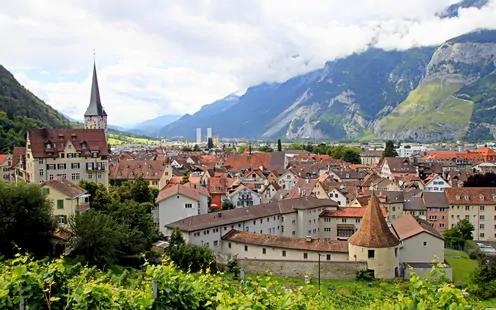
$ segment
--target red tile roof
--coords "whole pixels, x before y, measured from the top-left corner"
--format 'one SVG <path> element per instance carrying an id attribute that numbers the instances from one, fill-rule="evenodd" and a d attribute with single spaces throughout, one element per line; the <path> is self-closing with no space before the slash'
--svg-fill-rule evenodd
<path id="1" fill-rule="evenodd" d="M 494 187 L 477 188 L 446 188 L 445 192 L 449 204 L 496 204 L 496 188 Z"/>
<path id="2" fill-rule="evenodd" d="M 252 168 L 258 168 L 261 166 L 270 171 L 284 169 L 285 156 L 285 152 L 272 152 L 270 153 L 258 153 L 250 155 L 248 154 L 240 154 L 228 157 L 224 162 L 224 166 L 228 166 L 232 167 L 231 170 L 247 169 Z"/>
<path id="3" fill-rule="evenodd" d="M 159 194 L 156 200 L 156 204 L 162 201 L 163 200 L 178 194 L 181 195 L 185 196 L 198 201 L 199 199 L 200 194 L 205 196 L 209 196 L 205 188 L 205 191 L 192 187 L 185 185 L 177 184 L 163 189 Z"/>
<path id="4" fill-rule="evenodd" d="M 0 154 L 0 164 L 3 164 L 7 157 L 7 154 Z"/>
<path id="5" fill-rule="evenodd" d="M 142 160 L 126 160 L 118 163 L 111 171 L 110 175 L 110 179 L 117 180 L 135 180 L 138 176 L 142 175 L 143 179 L 148 180 L 159 180 L 163 175 L 167 165 L 164 161 Z"/>
<path id="6" fill-rule="evenodd" d="M 381 248 L 397 246 L 400 243 L 397 237 L 391 232 L 383 215 L 383 211 L 381 209 L 379 199 L 374 195 L 373 195 L 367 206 L 359 227 L 357 231 L 349 238 L 348 242 L 354 245 L 369 248 Z"/>
<path id="7" fill-rule="evenodd" d="M 86 190 L 71 182 L 65 179 L 58 180 L 56 179 L 52 179 L 54 180 L 49 180 L 42 183 L 41 186 L 47 185 L 72 198 L 75 198 L 84 194 L 88 192 Z"/>
<path id="8" fill-rule="evenodd" d="M 310 196 L 312 195 L 312 191 L 315 187 L 318 181 L 317 179 L 298 179 L 297 183 L 294 186 L 289 192 L 286 198 L 287 199 L 295 198 L 300 197 Z"/>
<path id="9" fill-rule="evenodd" d="M 286 249 L 291 249 L 316 252 L 329 252 L 348 253 L 348 245 L 346 241 L 339 241 L 335 240 L 333 241 L 315 240 L 307 241 L 306 238 L 297 238 L 264 234 L 260 234 L 249 232 L 240 231 L 232 229 L 220 239 L 237 243 L 254 245 Z"/>
<path id="10" fill-rule="evenodd" d="M 34 158 L 55 157 L 59 157 L 59 152 L 63 152 L 69 141 L 74 147 L 74 151 L 81 152 L 81 156 L 86 157 L 91 157 L 93 152 L 98 152 L 100 157 L 109 155 L 108 150 L 108 146 L 104 130 L 102 129 L 34 129 L 29 131 L 29 138 L 31 146 L 31 150 Z M 51 143 L 52 147 L 47 150 L 46 146 L 47 141 Z M 83 148 L 82 141 L 86 142 L 87 147 Z M 57 147 L 53 147 L 54 142 Z M 49 155 L 50 152 L 54 155 Z"/>
<path id="11" fill-rule="evenodd" d="M 435 230 L 430 224 L 425 221 L 416 218 L 410 214 L 407 214 L 396 219 L 392 221 L 392 224 L 395 232 L 397 233 L 401 240 L 405 240 L 412 237 L 424 232 L 433 236 L 440 239 L 444 240 L 440 233 Z"/>
<path id="12" fill-rule="evenodd" d="M 321 217 L 341 217 L 358 218 L 362 218 L 364 215 L 367 208 L 365 207 L 341 207 L 337 210 L 327 210 L 323 212 L 318 216 Z M 381 207 L 382 213 L 385 219 L 387 216 L 387 210 L 383 207 Z"/>

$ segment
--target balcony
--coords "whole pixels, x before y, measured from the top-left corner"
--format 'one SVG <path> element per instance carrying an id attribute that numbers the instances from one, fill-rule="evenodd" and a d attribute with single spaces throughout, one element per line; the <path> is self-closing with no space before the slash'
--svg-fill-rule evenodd
<path id="1" fill-rule="evenodd" d="M 76 206 L 76 211 L 79 212 L 84 212 L 89 210 L 90 208 L 90 203 L 88 202 L 84 202 L 79 204 Z"/>
<path id="2" fill-rule="evenodd" d="M 106 169 L 105 164 L 103 163 L 86 163 L 86 170 L 89 171 L 105 171 Z"/>

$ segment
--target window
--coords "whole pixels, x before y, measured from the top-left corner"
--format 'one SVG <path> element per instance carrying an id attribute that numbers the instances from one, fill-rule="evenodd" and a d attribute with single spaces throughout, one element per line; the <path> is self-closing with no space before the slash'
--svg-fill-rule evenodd
<path id="1" fill-rule="evenodd" d="M 57 164 L 57 169 L 66 169 L 66 164 L 64 163 L 61 163 Z"/>
<path id="2" fill-rule="evenodd" d="M 80 163 L 71 163 L 71 169 L 79 169 L 80 167 Z"/>
<path id="3" fill-rule="evenodd" d="M 325 219 L 324 217 L 324 222 L 331 222 L 331 218 L 326 217 Z"/>
<path id="4" fill-rule="evenodd" d="M 444 224 L 439 224 L 439 228 L 444 228 L 447 226 Z"/>
<path id="5" fill-rule="evenodd" d="M 67 221 L 67 216 L 65 215 L 60 215 L 58 218 L 58 224 L 65 224 Z"/>
<path id="6" fill-rule="evenodd" d="M 331 260 L 331 254 L 327 254 L 326 256 L 326 260 Z"/>
<path id="7" fill-rule="evenodd" d="M 286 252 L 284 249 L 282 252 L 282 256 L 285 257 L 286 257 Z"/>
<path id="8" fill-rule="evenodd" d="M 213 244 L 215 246 L 219 245 L 218 244 L 218 240 L 215 240 Z"/>
<path id="9" fill-rule="evenodd" d="M 48 195 L 50 194 L 50 189 L 48 188 L 42 188 L 42 190 L 43 194 Z"/>
<path id="10" fill-rule="evenodd" d="M 470 220 L 470 216 L 468 215 L 466 215 L 465 218 L 466 220 Z"/>
<path id="11" fill-rule="evenodd" d="M 295 231 L 292 231 L 292 234 L 293 236 L 296 235 Z"/>
<path id="12" fill-rule="evenodd" d="M 483 206 L 478 207 L 480 208 L 480 211 L 484 211 L 485 207 Z"/>
<path id="13" fill-rule="evenodd" d="M 43 163 L 43 159 L 39 159 L 38 162 L 41 166 Z"/>
<path id="14" fill-rule="evenodd" d="M 398 248 L 395 248 L 395 252 L 394 250 L 395 254 L 395 257 L 399 256 L 398 255 Z"/>
<path id="15" fill-rule="evenodd" d="M 92 179 L 93 178 L 93 174 L 92 173 L 88 173 L 88 179 Z"/>
<path id="16" fill-rule="evenodd" d="M 72 173 L 71 175 L 71 179 L 74 180 L 80 180 L 80 173 Z"/>
<path id="17" fill-rule="evenodd" d="M 57 202 L 57 209 L 63 209 L 64 207 L 64 203 L 63 199 L 58 199 Z"/>
<path id="18" fill-rule="evenodd" d="M 446 208 L 441 208 L 440 207 L 439 212 L 446 212 Z"/>
<path id="19" fill-rule="evenodd" d="M 465 210 L 468 211 L 470 210 L 470 206 L 465 206 Z"/>
<path id="20" fill-rule="evenodd" d="M 308 253 L 303 253 L 303 257 L 304 259 L 308 259 Z"/>
<path id="21" fill-rule="evenodd" d="M 484 229 L 485 228 L 484 224 L 481 224 L 479 225 L 480 229 Z"/>
<path id="22" fill-rule="evenodd" d="M 56 165 L 54 164 L 48 164 L 47 166 L 47 170 L 55 170 L 56 169 Z"/>
<path id="23" fill-rule="evenodd" d="M 262 254 L 265 255 L 266 255 L 266 248 L 263 248 L 262 250 Z"/>
<path id="24" fill-rule="evenodd" d="M 341 219 L 342 223 L 346 223 L 347 219 L 345 218 L 343 218 Z"/>
<path id="25" fill-rule="evenodd" d="M 40 176 L 44 176 L 44 170 L 43 169 L 39 169 L 39 174 Z"/>
<path id="26" fill-rule="evenodd" d="M 375 256 L 375 250 L 368 250 L 368 258 L 374 258 Z"/>
<path id="27" fill-rule="evenodd" d="M 425 247 L 427 246 L 427 242 L 425 240 L 423 243 L 424 248 Z"/>
<path id="28" fill-rule="evenodd" d="M 60 158 L 65 158 L 65 153 L 61 152 L 60 154 Z"/>
<path id="29" fill-rule="evenodd" d="M 358 217 L 355 221 L 356 223 L 360 223 L 361 221 L 360 217 L 359 219 Z"/>
<path id="30" fill-rule="evenodd" d="M 102 177 L 102 173 L 98 173 L 97 176 L 100 180 Z"/>
<path id="31" fill-rule="evenodd" d="M 186 203 L 185 206 L 185 208 L 192 208 L 192 204 L 190 203 Z"/>
<path id="32" fill-rule="evenodd" d="M 330 232 L 331 230 L 331 228 L 329 227 L 324 227 L 324 232 Z"/>
<path id="33" fill-rule="evenodd" d="M 53 180 L 54 178 L 54 177 L 51 173 L 49 176 L 49 180 Z"/>
<path id="34" fill-rule="evenodd" d="M 485 220 L 485 216 L 484 215 L 480 215 L 480 220 L 483 221 Z"/>
<path id="35" fill-rule="evenodd" d="M 485 236 L 485 234 L 483 233 L 478 234 L 480 235 L 480 238 L 484 238 Z"/>

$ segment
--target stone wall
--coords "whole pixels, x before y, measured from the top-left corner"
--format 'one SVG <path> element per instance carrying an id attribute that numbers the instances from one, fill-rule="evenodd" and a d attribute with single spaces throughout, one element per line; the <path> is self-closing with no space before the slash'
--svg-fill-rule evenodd
<path id="1" fill-rule="evenodd" d="M 314 278 L 318 278 L 318 261 L 284 260 L 241 259 L 238 259 L 239 266 L 244 269 L 245 273 L 256 274 L 264 274 L 270 271 L 273 275 L 287 277 L 302 278 L 307 274 Z M 320 264 L 321 279 L 335 279 L 344 280 L 355 279 L 357 270 L 367 270 L 367 263 L 358 261 L 321 261 Z"/>

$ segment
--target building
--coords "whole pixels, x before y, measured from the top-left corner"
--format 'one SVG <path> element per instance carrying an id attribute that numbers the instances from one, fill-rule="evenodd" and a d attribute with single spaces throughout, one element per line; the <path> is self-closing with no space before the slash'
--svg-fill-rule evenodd
<path id="1" fill-rule="evenodd" d="M 433 228 L 430 224 L 423 220 L 416 218 L 411 215 L 406 215 L 402 217 L 394 220 L 393 219 L 392 224 L 397 237 L 401 241 L 400 250 L 400 274 L 406 278 L 410 278 L 410 272 L 409 268 L 413 268 L 416 275 L 423 276 L 429 274 L 431 269 L 434 264 L 433 261 L 444 263 L 444 240 L 440 233 Z M 445 269 L 447 272 L 447 277 L 451 280 L 451 268 L 445 263 Z"/>
<path id="2" fill-rule="evenodd" d="M 362 164 L 369 165 L 377 165 L 380 161 L 381 160 L 383 151 L 379 150 L 365 150 L 367 151 L 363 151 L 360 155 L 361 161 Z"/>
<path id="3" fill-rule="evenodd" d="M 496 152 L 490 148 L 486 147 L 482 147 L 477 149 L 473 151 L 451 152 L 430 152 L 423 157 L 422 160 L 430 162 L 436 161 L 437 162 L 453 162 L 460 166 L 465 166 L 469 163 L 496 163 Z"/>
<path id="4" fill-rule="evenodd" d="M 207 140 L 210 139 L 214 138 L 213 137 L 212 132 L 212 128 L 207 128 Z"/>
<path id="5" fill-rule="evenodd" d="M 400 178 L 408 176 L 417 176 L 417 172 L 416 168 L 412 162 L 410 162 L 408 158 L 394 157 L 396 158 L 390 157 L 385 157 L 380 168 L 381 177 L 386 178 L 393 180 L 396 178 Z"/>
<path id="6" fill-rule="evenodd" d="M 156 200 L 156 204 L 158 205 L 158 210 L 154 213 L 156 222 L 158 222 L 160 231 L 165 235 L 168 235 L 167 225 L 171 223 L 183 220 L 196 215 L 207 214 L 208 212 L 208 203 L 209 195 L 207 189 L 201 186 L 190 186 L 177 184 L 161 190 Z"/>
<path id="7" fill-rule="evenodd" d="M 107 125 L 107 114 L 103 108 L 101 101 L 97 76 L 96 68 L 96 64 L 94 64 L 93 73 L 91 92 L 90 99 L 90 103 L 85 113 L 84 118 L 84 129 L 103 129 L 106 137 Z"/>
<path id="8" fill-rule="evenodd" d="M 422 194 L 422 198 L 425 206 L 427 210 L 427 220 L 431 226 L 437 230 L 438 232 L 442 233 L 449 228 L 449 211 L 450 209 L 446 195 L 444 192 L 428 192 L 424 191 Z"/>
<path id="9" fill-rule="evenodd" d="M 35 129 L 28 132 L 26 142 L 26 174 L 25 172 L 26 181 L 33 183 L 39 183 L 50 180 L 56 179 L 60 180 L 64 178 L 76 183 L 80 180 L 90 181 L 102 184 L 108 188 L 108 159 L 109 152 L 104 129 Z"/>
<path id="10" fill-rule="evenodd" d="M 0 154 L 0 180 L 2 180 L 6 182 L 9 182 L 13 180 L 13 171 L 12 167 L 13 163 L 13 156 L 10 154 Z"/>
<path id="11" fill-rule="evenodd" d="M 325 210 L 337 208 L 337 203 L 329 199 L 326 200 L 313 197 L 303 197 L 295 199 L 287 199 L 276 202 L 245 208 L 239 208 L 213 213 L 191 216 L 174 222 L 167 225 L 168 230 L 176 228 L 180 229 L 185 240 L 191 244 L 202 245 L 207 245 L 214 251 L 220 251 L 221 247 L 220 242 L 222 236 L 232 229 L 269 235 L 302 238 L 309 236 L 313 238 L 318 238 L 319 218 L 319 214 Z"/>
<path id="12" fill-rule="evenodd" d="M 426 150 L 426 147 L 422 145 L 401 145 L 400 147 L 395 149 L 398 154 L 399 157 L 406 157 L 406 158 L 410 157 L 415 153 L 425 154 Z"/>
<path id="13" fill-rule="evenodd" d="M 423 181 L 423 186 L 424 190 L 431 192 L 444 192 L 446 188 L 450 188 L 451 186 L 449 183 L 438 174 L 432 174 L 424 180 Z"/>
<path id="14" fill-rule="evenodd" d="M 382 279 L 392 279 L 399 275 L 399 248 L 400 242 L 397 237 L 393 234 L 387 224 L 380 206 L 380 201 L 374 194 L 370 200 L 359 227 L 357 231 L 349 238 L 348 243 L 349 254 L 350 260 L 361 261 L 366 261 L 368 270 L 373 273 L 375 278 Z"/>
<path id="15" fill-rule="evenodd" d="M 148 160 L 124 160 L 117 163 L 111 170 L 110 178 L 111 182 L 118 183 L 125 181 L 129 181 L 133 182 L 137 177 L 141 176 L 144 180 L 148 182 L 149 186 L 160 190 L 171 180 L 173 175 L 172 170 L 172 166 L 164 161 Z"/>
<path id="16" fill-rule="evenodd" d="M 281 174 L 278 179 L 278 183 L 283 189 L 288 191 L 292 189 L 297 182 L 298 178 L 297 174 L 292 170 L 288 169 Z"/>
<path id="17" fill-rule="evenodd" d="M 202 139 L 201 128 L 196 128 L 196 142 L 197 144 L 201 144 L 202 143 Z"/>
<path id="18" fill-rule="evenodd" d="M 288 199 L 295 198 L 299 197 L 312 196 L 316 197 L 320 199 L 330 199 L 327 193 L 318 180 L 319 179 L 298 179 L 295 185 L 289 192 L 287 197 Z"/>
<path id="19" fill-rule="evenodd" d="M 249 188 L 242 184 L 240 184 L 233 190 L 227 193 L 227 198 L 231 201 L 235 208 L 243 208 L 261 204 L 261 198 L 259 193 Z"/>
<path id="20" fill-rule="evenodd" d="M 449 206 L 448 219 L 449 228 L 454 227 L 460 220 L 465 219 L 472 223 L 475 228 L 473 234 L 474 240 L 485 241 L 496 241 L 495 222 L 496 198 L 496 188 L 447 188 L 445 192 Z"/>
<path id="21" fill-rule="evenodd" d="M 52 180 L 44 181 L 41 185 L 42 190 L 49 200 L 53 201 L 53 214 L 57 218 L 59 226 L 68 223 L 68 218 L 77 213 L 86 211 L 90 209 L 89 197 L 90 197 L 86 190 L 71 182 L 65 179 L 58 180 L 54 179 Z"/>

